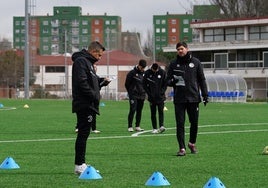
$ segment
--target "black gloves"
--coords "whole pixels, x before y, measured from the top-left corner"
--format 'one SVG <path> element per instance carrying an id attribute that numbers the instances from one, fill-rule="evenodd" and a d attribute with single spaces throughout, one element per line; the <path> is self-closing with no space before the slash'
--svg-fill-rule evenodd
<path id="1" fill-rule="evenodd" d="M 203 101 L 205 107 L 206 105 L 209 101 L 207 96 L 205 96 L 204 98 L 203 96 Z"/>

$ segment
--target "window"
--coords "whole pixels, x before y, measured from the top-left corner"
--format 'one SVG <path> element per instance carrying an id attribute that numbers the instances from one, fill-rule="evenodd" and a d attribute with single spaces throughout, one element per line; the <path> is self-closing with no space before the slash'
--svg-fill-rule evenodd
<path id="1" fill-rule="evenodd" d="M 79 25 L 79 21 L 77 20 L 73 20 L 72 23 L 73 28 L 74 27 L 78 27 Z"/>
<path id="2" fill-rule="evenodd" d="M 166 31 L 166 28 L 162 28 L 161 31 L 163 33 L 167 32 Z"/>
<path id="3" fill-rule="evenodd" d="M 166 20 L 162 19 L 164 20 L 161 20 L 161 24 L 166 24 Z"/>
<path id="4" fill-rule="evenodd" d="M 189 28 L 183 28 L 183 33 L 188 33 L 189 32 Z"/>
<path id="5" fill-rule="evenodd" d="M 86 36 L 82 36 L 82 42 L 84 43 L 88 42 L 88 37 Z"/>
<path id="6" fill-rule="evenodd" d="M 183 22 L 183 24 L 186 24 L 184 25 L 189 24 L 189 20 L 188 19 L 184 19 Z"/>
<path id="7" fill-rule="evenodd" d="M 116 20 L 112 20 L 111 23 L 111 25 L 116 25 Z"/>
<path id="8" fill-rule="evenodd" d="M 64 73 L 65 71 L 65 67 L 63 66 L 46 66 L 45 68 L 45 72 L 48 73 Z"/>
<path id="9" fill-rule="evenodd" d="M 172 33 L 176 33 L 177 29 L 176 31 L 176 28 L 172 28 L 171 31 Z"/>
<path id="10" fill-rule="evenodd" d="M 52 36 L 52 40 L 53 42 L 57 42 L 59 40 L 58 37 L 59 36 Z M 46 36 L 43 41 L 44 43 L 45 41 L 44 40 L 48 39 Z"/>
<path id="11" fill-rule="evenodd" d="M 83 20 L 82 23 L 82 25 L 88 25 L 88 21 L 87 20 Z"/>
<path id="12" fill-rule="evenodd" d="M 222 28 L 218 29 L 214 29 L 214 41 L 219 42 L 220 41 L 224 41 L 224 29 Z"/>
<path id="13" fill-rule="evenodd" d="M 261 32 L 261 39 L 263 40 L 267 40 L 268 38 L 268 26 L 263 26 L 260 28 Z"/>
<path id="14" fill-rule="evenodd" d="M 110 25 L 110 20 L 106 20 L 105 23 L 105 25 Z"/>
<path id="15" fill-rule="evenodd" d="M 100 41 L 100 38 L 99 37 L 95 37 L 94 41 L 95 40 L 96 41 Z"/>
<path id="16" fill-rule="evenodd" d="M 72 34 L 75 35 L 79 35 L 79 28 L 72 28 Z"/>
<path id="17" fill-rule="evenodd" d="M 260 27 L 258 26 L 251 26 L 249 29 L 249 39 L 252 40 L 259 40 L 260 38 Z"/>
<path id="18" fill-rule="evenodd" d="M 176 36 L 172 36 L 171 40 L 172 42 L 176 42 L 177 41 L 177 37 Z"/>
<path id="19" fill-rule="evenodd" d="M 171 24 L 175 25 L 176 23 L 177 25 L 177 20 L 176 19 L 172 19 L 171 22 Z"/>
<path id="20" fill-rule="evenodd" d="M 236 37 L 235 36 L 236 31 L 235 28 L 228 28 L 226 29 L 225 30 L 225 37 L 226 41 L 234 41 Z"/>
<path id="21" fill-rule="evenodd" d="M 156 28 L 156 33 L 160 33 L 160 28 Z"/>
<path id="22" fill-rule="evenodd" d="M 94 33 L 98 34 L 99 32 L 100 34 L 100 31 L 97 27 L 94 31 Z"/>
<path id="23" fill-rule="evenodd" d="M 49 48 L 46 44 L 44 47 L 43 45 L 43 50 L 46 51 L 50 50 L 49 49 Z"/>
<path id="24" fill-rule="evenodd" d="M 228 65 L 228 54 L 226 53 L 216 53 L 214 54 L 215 68 L 228 68 L 227 63 Z"/>
<path id="25" fill-rule="evenodd" d="M 88 29 L 84 29 L 86 28 L 82 29 L 82 33 L 85 34 L 89 33 L 88 32 Z"/>
<path id="26" fill-rule="evenodd" d="M 97 19 L 95 20 L 94 21 L 94 25 L 99 25 L 100 23 L 101 22 Z"/>
<path id="27" fill-rule="evenodd" d="M 43 31 L 44 34 L 48 34 L 49 32 L 47 28 L 44 28 Z"/>
<path id="28" fill-rule="evenodd" d="M 156 25 L 159 25 L 160 24 L 160 20 L 158 19 L 156 19 L 155 22 Z"/>
<path id="29" fill-rule="evenodd" d="M 36 26 L 36 20 L 32 20 L 31 23 L 32 26 Z"/>
<path id="30" fill-rule="evenodd" d="M 21 25 L 20 24 L 20 21 L 16 21 L 15 24 L 17 26 Z"/>
<path id="31" fill-rule="evenodd" d="M 44 20 L 43 23 L 43 25 L 49 25 L 49 22 L 46 20 Z"/>

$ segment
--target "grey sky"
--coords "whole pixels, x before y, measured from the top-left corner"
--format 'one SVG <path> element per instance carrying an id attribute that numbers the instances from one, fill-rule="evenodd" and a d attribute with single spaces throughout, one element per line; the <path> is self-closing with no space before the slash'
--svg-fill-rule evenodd
<path id="1" fill-rule="evenodd" d="M 93 1 L 85 0 L 28 0 L 35 6 L 32 6 L 31 11 L 33 15 L 45 15 L 48 13 L 52 15 L 54 6 L 78 6 L 82 7 L 82 14 L 84 15 L 88 13 L 92 15 L 103 15 L 105 12 L 109 15 L 119 15 L 122 19 L 122 31 L 135 31 L 141 33 L 142 37 L 146 36 L 147 30 L 152 30 L 152 25 L 153 15 L 163 15 L 168 12 L 171 14 L 184 14 L 191 11 L 191 6 L 194 4 L 205 4 L 209 2 L 209 0 L 135 0 L 131 1 L 117 0 L 97 0 Z M 0 40 L 5 37 L 12 41 L 13 20 L 13 16 L 25 16 L 25 0 L 8 0 L 1 6 L 0 15 Z"/>

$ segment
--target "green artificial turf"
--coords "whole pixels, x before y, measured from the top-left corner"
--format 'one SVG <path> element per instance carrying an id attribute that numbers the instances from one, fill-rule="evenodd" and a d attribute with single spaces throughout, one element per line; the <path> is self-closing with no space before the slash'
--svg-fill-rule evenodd
<path id="1" fill-rule="evenodd" d="M 268 104 L 264 103 L 243 104 L 229 103 L 209 103 L 205 108 L 201 103 L 200 108 L 199 133 L 197 141 L 198 154 L 194 155 L 189 153 L 184 157 L 176 157 L 178 146 L 175 135 L 174 107 L 172 102 L 166 102 L 167 111 L 165 111 L 165 125 L 167 129 L 164 133 L 155 135 L 151 134 L 151 128 L 149 105 L 147 101 L 145 102 L 141 125 L 145 129 L 144 133 L 134 137 L 127 130 L 128 101 L 102 101 L 104 105 L 100 107 L 101 115 L 97 117 L 97 129 L 101 131 L 99 135 L 92 133 L 88 141 L 86 158 L 88 163 L 100 171 L 102 179 L 96 180 L 80 179 L 73 173 L 74 167 L 74 144 L 76 136 L 74 129 L 77 117 L 71 113 L 71 100 L 18 100 L 0 99 L 0 103 L 4 105 L 0 110 L 0 164 L 8 157 L 12 157 L 20 167 L 19 169 L 0 169 L 0 187 L 10 188 L 23 187 L 71 187 L 117 188 L 144 187 L 146 182 L 154 172 L 161 172 L 171 185 L 166 187 L 192 188 L 203 187 L 211 177 L 218 177 L 227 188 L 253 187 L 267 187 L 268 155 L 262 155 L 262 150 L 268 143 Z M 187 120 L 186 125 L 186 140 L 188 140 L 189 124 Z M 30 108 L 23 108 L 26 103 Z"/>

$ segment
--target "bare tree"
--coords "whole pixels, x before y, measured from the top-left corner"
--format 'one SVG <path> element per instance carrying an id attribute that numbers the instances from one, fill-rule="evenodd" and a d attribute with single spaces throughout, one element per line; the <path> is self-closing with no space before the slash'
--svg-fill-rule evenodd
<path id="1" fill-rule="evenodd" d="M 152 30 L 149 30 L 148 28 L 146 35 L 146 40 L 145 38 L 144 43 L 143 50 L 145 55 L 151 58 L 153 58 L 153 49 L 154 51 L 153 42 L 153 35 Z"/>
<path id="2" fill-rule="evenodd" d="M 213 4 L 218 5 L 221 9 L 225 18 L 230 18 L 249 17 L 254 17 L 267 16 L 268 14 L 268 1 L 266 0 L 210 0 L 211 4 Z"/>
<path id="3" fill-rule="evenodd" d="M 24 61 L 23 57 L 18 56 L 14 50 L 8 50 L 10 51 L 6 51 L 0 54 L 0 84 L 1 86 L 16 87 L 20 87 L 22 83 L 22 79 L 24 75 Z"/>

